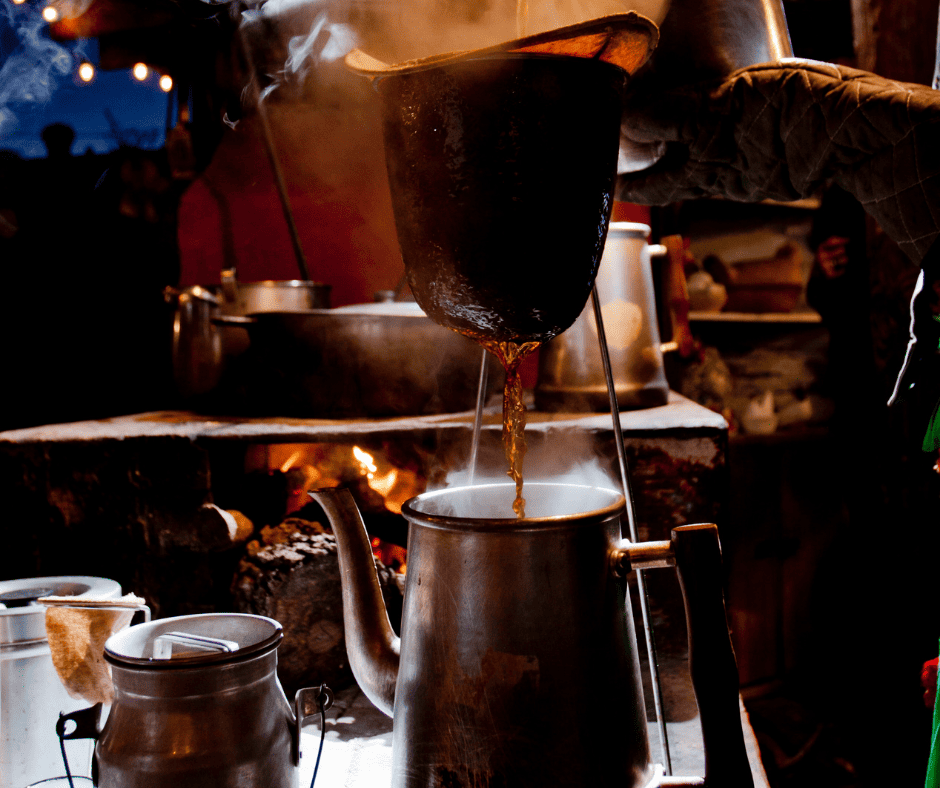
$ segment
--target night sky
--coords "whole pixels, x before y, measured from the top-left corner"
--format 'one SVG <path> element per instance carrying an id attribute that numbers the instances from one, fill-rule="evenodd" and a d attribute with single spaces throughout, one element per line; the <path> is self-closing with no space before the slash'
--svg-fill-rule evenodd
<path id="1" fill-rule="evenodd" d="M 70 124 L 77 131 L 72 153 L 80 156 L 89 149 L 100 154 L 115 149 L 120 142 L 146 149 L 162 147 L 166 123 L 168 96 L 158 86 L 159 75 L 152 72 L 144 82 L 138 82 L 129 71 L 97 72 L 94 80 L 86 85 L 77 76 L 78 66 L 84 59 L 97 66 L 97 46 L 94 40 L 73 42 L 63 45 L 51 40 L 41 14 L 44 0 L 30 0 L 18 6 L 10 0 L 0 0 L 0 149 L 13 150 L 23 157 L 32 158 L 46 156 L 40 132 L 49 123 L 60 122 Z M 115 129 L 107 114 L 113 116 Z"/>

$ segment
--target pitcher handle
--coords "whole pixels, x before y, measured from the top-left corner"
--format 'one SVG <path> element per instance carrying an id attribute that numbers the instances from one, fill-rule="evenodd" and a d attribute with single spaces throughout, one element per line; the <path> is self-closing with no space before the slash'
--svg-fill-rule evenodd
<path id="1" fill-rule="evenodd" d="M 739 677 L 725 607 L 721 553 L 717 526 L 713 524 L 696 524 L 675 528 L 672 533 L 672 545 L 686 612 L 689 643 L 689 666 L 694 692 L 699 709 L 705 753 L 705 786 L 737 786 L 751 788 L 754 783 L 745 745 L 741 710 Z"/>
<path id="2" fill-rule="evenodd" d="M 702 730 L 705 759 L 704 785 L 710 788 L 753 788 L 753 778 L 745 744 L 740 704 L 739 679 L 725 608 L 721 554 L 717 526 L 713 524 L 692 524 L 673 529 L 670 542 L 623 543 L 615 555 L 615 570 L 621 573 L 633 569 L 650 569 L 674 564 L 677 570 L 685 607 L 689 642 L 689 667 Z M 671 782 L 667 780 L 663 785 L 687 785 L 683 778 Z"/>

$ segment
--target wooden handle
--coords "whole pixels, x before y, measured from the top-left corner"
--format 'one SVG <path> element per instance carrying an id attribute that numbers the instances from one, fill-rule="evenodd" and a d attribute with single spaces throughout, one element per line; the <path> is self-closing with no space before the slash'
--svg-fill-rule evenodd
<path id="1" fill-rule="evenodd" d="M 685 244 L 681 235 L 670 235 L 662 238 L 661 243 L 666 249 L 667 255 L 666 275 L 665 279 L 666 300 L 669 307 L 672 320 L 673 338 L 677 343 L 680 355 L 685 358 L 693 353 L 694 343 L 689 321 L 690 303 L 684 265 L 686 257 Z"/>
<path id="2" fill-rule="evenodd" d="M 678 575 L 683 594 L 688 627 L 690 673 L 701 720 L 705 757 L 705 787 L 710 788 L 753 788 L 753 780 L 745 746 L 739 696 L 739 678 L 725 611 L 721 557 L 717 528 L 714 524 L 696 524 L 677 528 L 672 531 L 672 543 Z"/>

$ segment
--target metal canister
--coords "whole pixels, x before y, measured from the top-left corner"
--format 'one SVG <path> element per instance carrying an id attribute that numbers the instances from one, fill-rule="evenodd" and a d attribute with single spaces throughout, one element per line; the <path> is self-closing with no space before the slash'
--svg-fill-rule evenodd
<path id="1" fill-rule="evenodd" d="M 118 598 L 121 594 L 121 586 L 113 580 L 83 576 L 56 576 L 0 582 L 0 716 L 0 788 L 21 788 L 32 783 L 64 774 L 64 767 L 56 729 L 59 714 L 71 712 L 85 705 L 85 701 L 70 697 L 55 671 L 45 630 L 45 608 L 34 603 L 43 596 L 67 596 L 105 598 Z M 91 744 L 77 742 L 68 746 L 72 764 L 82 764 L 87 772 L 91 755 Z"/>
<path id="2" fill-rule="evenodd" d="M 230 612 L 168 618 L 131 627 L 108 639 L 104 656 L 111 666 L 115 698 L 96 747 L 98 785 L 104 788 L 234 788 L 257 786 L 269 788 L 294 788 L 298 785 L 299 731 L 305 717 L 315 713 L 319 695 L 330 692 L 322 687 L 299 690 L 292 709 L 276 676 L 276 649 L 284 634 L 277 620 Z M 320 704 L 329 705 L 331 695 Z"/>

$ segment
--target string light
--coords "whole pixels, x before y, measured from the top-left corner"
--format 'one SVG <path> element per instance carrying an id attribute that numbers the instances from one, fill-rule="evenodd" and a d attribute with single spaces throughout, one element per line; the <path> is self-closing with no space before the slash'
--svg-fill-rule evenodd
<path id="1" fill-rule="evenodd" d="M 85 61 L 80 64 L 78 71 L 78 75 L 82 82 L 87 83 L 91 82 L 95 76 L 95 68 L 90 62 Z"/>
<path id="2" fill-rule="evenodd" d="M 26 1 L 24 0 L 12 0 L 14 4 L 19 5 L 24 3 Z"/>
<path id="3" fill-rule="evenodd" d="M 135 79 L 142 82 L 149 76 L 149 69 L 147 65 L 143 63 L 138 63 L 134 65 L 132 72 Z"/>
<path id="4" fill-rule="evenodd" d="M 46 22 L 51 23 L 57 21 L 58 17 L 58 13 L 56 9 L 51 6 L 46 6 L 42 12 L 42 17 Z"/>
<path id="5" fill-rule="evenodd" d="M 160 88 L 167 93 L 171 91 L 173 87 L 173 82 L 172 78 L 168 75 L 162 75 L 159 81 Z"/>

